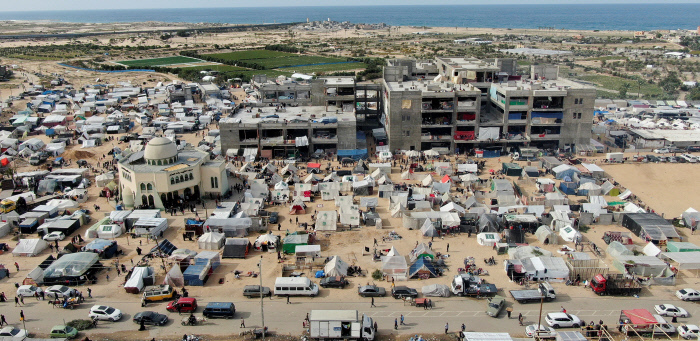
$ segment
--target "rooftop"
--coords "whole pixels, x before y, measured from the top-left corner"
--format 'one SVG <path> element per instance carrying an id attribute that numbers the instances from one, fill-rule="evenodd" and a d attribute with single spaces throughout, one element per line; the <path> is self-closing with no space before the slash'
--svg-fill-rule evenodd
<path id="1" fill-rule="evenodd" d="M 450 82 L 442 81 L 437 81 L 421 79 L 413 80 L 399 82 L 386 82 L 389 91 L 417 91 L 438 93 L 439 92 L 453 92 L 453 90 L 462 91 L 469 91 L 481 93 L 477 88 L 470 84 L 454 84 Z"/>
<path id="2" fill-rule="evenodd" d="M 691 142 L 700 141 L 700 131 L 694 130 L 667 130 L 657 129 L 653 130 L 639 129 L 633 129 L 631 132 L 638 135 L 642 138 L 650 140 L 657 139 L 662 139 L 666 140 L 670 142 Z"/>
<path id="3" fill-rule="evenodd" d="M 163 165 L 159 166 L 155 165 L 149 165 L 145 163 L 144 151 L 136 152 L 121 160 L 120 164 L 126 168 L 138 173 L 165 172 L 173 171 L 186 168 L 197 164 L 203 159 L 207 158 L 207 153 L 206 153 L 192 149 L 186 149 L 178 152 L 177 157 L 177 161 L 173 164 Z"/>
<path id="4" fill-rule="evenodd" d="M 325 117 L 337 117 L 339 122 L 355 122 L 356 120 L 354 112 L 333 112 L 327 111 L 325 106 L 314 106 L 292 107 L 288 106 L 278 110 L 274 107 L 265 107 L 255 108 L 251 111 L 244 110 L 240 110 L 231 118 L 222 119 L 219 123 L 233 123 L 254 124 L 266 122 L 267 123 L 299 123 L 310 122 L 314 120 L 319 120 Z"/>
<path id="5" fill-rule="evenodd" d="M 355 82 L 354 78 L 352 77 L 334 77 L 332 78 L 322 78 L 325 80 L 325 84 L 329 86 L 354 86 Z"/>
<path id="6" fill-rule="evenodd" d="M 595 89 L 593 87 L 586 85 L 564 78 L 559 78 L 555 80 L 537 80 L 537 81 L 526 79 L 519 81 L 512 81 L 501 83 L 493 83 L 494 86 L 503 91 L 528 91 L 532 90 L 539 91 L 560 91 L 570 89 Z"/>
<path id="7" fill-rule="evenodd" d="M 435 60 L 439 60 L 444 63 L 449 65 L 456 69 L 461 69 L 475 71 L 490 71 L 497 72 L 501 70 L 497 65 L 473 58 L 453 57 L 439 57 Z"/>

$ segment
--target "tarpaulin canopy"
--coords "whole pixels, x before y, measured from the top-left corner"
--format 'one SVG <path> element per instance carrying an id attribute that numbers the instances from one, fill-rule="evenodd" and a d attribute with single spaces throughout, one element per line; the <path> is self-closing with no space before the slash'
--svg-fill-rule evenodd
<path id="1" fill-rule="evenodd" d="M 665 252 L 661 254 L 662 258 L 670 259 L 678 263 L 678 268 L 682 270 L 695 270 L 700 269 L 700 252 Z"/>
<path id="2" fill-rule="evenodd" d="M 342 276 L 347 276 L 348 264 L 343 261 L 337 255 L 332 257 L 330 261 L 328 262 L 324 268 L 324 272 L 326 277 Z"/>

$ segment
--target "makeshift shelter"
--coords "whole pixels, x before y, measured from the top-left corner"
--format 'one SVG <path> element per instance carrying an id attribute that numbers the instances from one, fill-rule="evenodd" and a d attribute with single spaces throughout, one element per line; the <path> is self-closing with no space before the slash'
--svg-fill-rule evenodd
<path id="1" fill-rule="evenodd" d="M 500 242 L 500 236 L 498 233 L 488 232 L 483 232 L 485 233 L 481 233 L 477 234 L 477 243 L 480 245 L 492 247 L 496 244 Z"/>
<path id="2" fill-rule="evenodd" d="M 666 245 L 667 252 L 696 252 L 700 251 L 700 247 L 692 243 L 688 242 L 675 242 L 669 241 Z"/>
<path id="3" fill-rule="evenodd" d="M 343 261 L 340 257 L 336 255 L 331 258 L 326 264 L 324 268 L 324 272 L 326 277 L 347 276 L 348 264 Z"/>
<path id="4" fill-rule="evenodd" d="M 113 238 L 111 239 L 118 237 L 123 234 L 123 227 L 119 225 L 111 224 L 109 225 L 102 225 L 98 226 L 96 230 L 97 236 L 99 238 L 106 239 Z"/>
<path id="5" fill-rule="evenodd" d="M 109 240 L 99 238 L 95 239 L 82 248 L 83 251 L 97 253 L 101 258 L 106 259 L 110 258 L 116 254 L 118 250 L 118 246 L 116 240 Z"/>
<path id="6" fill-rule="evenodd" d="M 421 228 L 421 232 L 424 237 L 438 237 L 439 235 L 436 229 L 435 228 L 435 223 L 433 223 L 430 219 L 426 219 L 423 224 Z"/>
<path id="7" fill-rule="evenodd" d="M 255 241 L 253 245 L 257 249 L 262 251 L 266 251 L 270 250 L 271 251 L 277 249 L 280 241 L 278 236 L 274 235 L 270 232 L 270 233 L 260 235 Z"/>
<path id="8" fill-rule="evenodd" d="M 419 278 L 424 279 L 438 277 L 439 272 L 434 265 L 431 258 L 427 257 L 420 257 L 415 260 L 410 266 L 408 270 L 408 278 Z"/>
<path id="9" fill-rule="evenodd" d="M 371 195 L 371 188 L 370 184 L 368 180 L 363 180 L 361 181 L 357 181 L 352 183 L 353 195 L 360 195 L 362 196 Z"/>
<path id="10" fill-rule="evenodd" d="M 433 182 L 433 179 L 431 175 L 429 174 L 428 174 L 421 180 L 421 184 L 426 187 L 431 186 Z"/>
<path id="11" fill-rule="evenodd" d="M 99 262 L 99 256 L 91 252 L 78 252 L 64 255 L 52 263 L 44 272 L 44 285 L 50 285 L 59 284 L 71 286 L 85 283 L 88 278 L 92 277 L 94 273 L 102 269 L 102 266 Z"/>
<path id="12" fill-rule="evenodd" d="M 624 245 L 617 241 L 612 241 L 608 246 L 606 250 L 606 253 L 612 257 L 614 259 L 619 257 L 620 256 L 629 255 L 631 256 L 635 254 Z"/>
<path id="13" fill-rule="evenodd" d="M 502 173 L 506 175 L 507 176 L 520 176 L 522 173 L 522 169 L 519 164 L 513 163 L 503 163 L 502 166 Z"/>
<path id="14" fill-rule="evenodd" d="M 423 286 L 421 290 L 423 297 L 450 297 L 450 290 L 449 286 L 442 284 L 433 284 L 431 285 Z"/>
<path id="15" fill-rule="evenodd" d="M 445 205 L 441 207 L 440 206 L 440 211 L 447 212 L 457 212 L 463 214 L 467 213 L 465 209 L 459 205 L 453 202 L 450 202 Z"/>
<path id="16" fill-rule="evenodd" d="M 11 226 L 9 222 L 2 222 L 4 223 L 0 223 L 0 238 L 6 236 L 11 230 Z"/>
<path id="17" fill-rule="evenodd" d="M 546 225 L 542 225 L 536 230 L 535 235 L 541 243 L 546 244 L 544 245 L 550 244 L 554 244 L 554 245 L 558 244 L 558 235 L 547 226 Z"/>
<path id="18" fill-rule="evenodd" d="M 338 215 L 336 211 L 319 211 L 316 216 L 315 231 L 336 231 L 337 227 Z"/>
<path id="19" fill-rule="evenodd" d="M 664 276 L 668 266 L 663 260 L 656 257 L 627 255 L 621 255 L 613 260 L 613 266 L 619 271 L 624 274 L 627 273 L 631 275 L 650 277 Z"/>
<path id="20" fill-rule="evenodd" d="M 43 251 L 44 249 L 48 248 L 48 243 L 42 239 L 36 238 L 32 239 L 20 239 L 19 243 L 15 247 L 12 252 L 13 256 L 27 256 L 32 257 L 37 255 Z"/>
<path id="21" fill-rule="evenodd" d="M 560 228 L 559 233 L 563 240 L 567 242 L 573 242 L 577 240 L 579 240 L 580 241 L 582 237 L 579 231 L 578 231 L 571 226 L 567 226 L 561 229 Z"/>
<path id="22" fill-rule="evenodd" d="M 573 166 L 562 164 L 551 169 L 552 173 L 554 174 L 556 179 L 570 181 L 574 178 L 574 176 L 581 173 L 580 170 Z"/>
<path id="23" fill-rule="evenodd" d="M 124 289 L 125 289 L 127 293 L 136 294 L 142 291 L 145 286 L 154 285 L 155 277 L 155 270 L 151 267 L 135 267 L 131 273 L 131 275 L 124 285 Z"/>
<path id="24" fill-rule="evenodd" d="M 677 268 L 681 270 L 700 270 L 700 252 L 664 252 L 659 256 L 664 259 L 668 259 L 672 260 L 677 263 Z"/>
<path id="25" fill-rule="evenodd" d="M 247 238 L 226 238 L 222 255 L 222 258 L 245 258 L 249 252 L 252 246 Z"/>
<path id="26" fill-rule="evenodd" d="M 282 251 L 288 254 L 292 254 L 295 253 L 295 249 L 297 245 L 309 245 L 309 235 L 304 233 L 304 234 L 299 233 L 295 233 L 285 236 L 282 242 Z"/>
<path id="27" fill-rule="evenodd" d="M 552 256 L 552 252 L 546 250 L 535 246 L 525 245 L 527 246 L 520 246 L 513 248 L 509 248 L 508 251 L 509 259 L 513 260 L 531 258 L 539 256 L 550 257 Z"/>
<path id="28" fill-rule="evenodd" d="M 493 214 L 484 214 L 480 215 L 477 223 L 478 227 L 478 232 L 499 232 L 500 228 L 499 227 L 498 219 L 497 215 Z"/>
<path id="29" fill-rule="evenodd" d="M 306 206 L 306 204 L 300 199 L 298 198 L 294 200 L 294 201 L 290 207 L 290 209 L 289 213 L 293 215 L 300 214 L 305 214 Z"/>
<path id="30" fill-rule="evenodd" d="M 433 259 L 435 258 L 435 254 L 426 244 L 422 243 L 419 244 L 419 245 L 414 248 L 411 252 L 409 256 L 411 262 L 413 262 L 417 259 L 422 258 L 429 258 Z"/>
<path id="31" fill-rule="evenodd" d="M 200 249 L 213 250 L 218 250 L 222 248 L 224 244 L 225 240 L 224 234 L 213 232 L 208 232 L 200 236 L 198 240 L 198 244 Z"/>
<path id="32" fill-rule="evenodd" d="M 577 192 L 579 196 L 595 196 L 600 195 L 601 191 L 601 186 L 591 182 L 587 182 L 580 185 Z"/>
<path id="33" fill-rule="evenodd" d="M 407 170 L 402 173 L 401 174 L 401 179 L 404 180 L 409 180 L 413 179 L 413 173 L 409 170 Z"/>
<path id="34" fill-rule="evenodd" d="M 660 248 L 653 243 L 652 242 L 648 242 L 646 246 L 642 249 L 642 253 L 647 256 L 657 257 L 662 251 Z"/>
<path id="35" fill-rule="evenodd" d="M 405 257 L 400 255 L 396 249 L 392 246 L 387 256 L 382 256 L 381 259 L 382 264 L 381 268 L 384 275 L 395 279 L 396 280 L 406 280 L 408 271 L 408 264 Z"/>

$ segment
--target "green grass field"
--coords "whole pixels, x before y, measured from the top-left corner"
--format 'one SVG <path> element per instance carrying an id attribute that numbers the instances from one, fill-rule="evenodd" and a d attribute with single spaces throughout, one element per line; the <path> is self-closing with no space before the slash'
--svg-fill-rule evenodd
<path id="1" fill-rule="evenodd" d="M 631 93 L 637 93 L 638 87 L 636 80 L 631 80 L 618 77 L 602 75 L 582 75 L 575 78 L 598 84 L 605 89 L 616 90 L 620 90 L 622 84 L 629 83 L 631 86 L 628 92 Z M 641 88 L 642 97 L 658 96 L 663 94 L 663 91 L 658 85 L 645 83 Z"/>
<path id="2" fill-rule="evenodd" d="M 179 64 L 190 63 L 195 63 L 202 62 L 201 60 L 189 57 L 183 56 L 175 56 L 169 57 L 148 59 L 132 60 L 122 61 L 116 62 L 125 66 L 134 67 L 142 67 L 163 66 Z"/>
<path id="3" fill-rule="evenodd" d="M 270 69 L 300 65 L 331 63 L 343 62 L 347 60 L 340 58 L 318 56 L 302 55 L 278 51 L 262 50 L 250 50 L 248 51 L 239 51 L 226 53 L 206 54 L 208 56 L 232 62 L 238 62 L 254 63 Z M 343 70 L 341 69 L 332 69 L 335 70 Z"/>
<path id="4" fill-rule="evenodd" d="M 222 65 L 207 65 L 197 66 L 185 67 L 181 67 L 181 69 L 186 70 L 200 70 L 225 72 L 230 71 L 247 71 L 251 69 L 246 68 L 228 65 L 220 64 Z M 173 67 L 177 67 L 177 64 L 176 66 Z"/>

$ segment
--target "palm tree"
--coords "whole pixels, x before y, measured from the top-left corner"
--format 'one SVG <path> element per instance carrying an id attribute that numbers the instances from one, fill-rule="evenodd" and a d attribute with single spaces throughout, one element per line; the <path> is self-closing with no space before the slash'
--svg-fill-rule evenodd
<path id="1" fill-rule="evenodd" d="M 641 86 L 645 84 L 647 82 L 644 79 L 640 78 L 638 80 L 637 78 L 638 92 L 638 98 L 640 98 L 641 94 Z"/>

